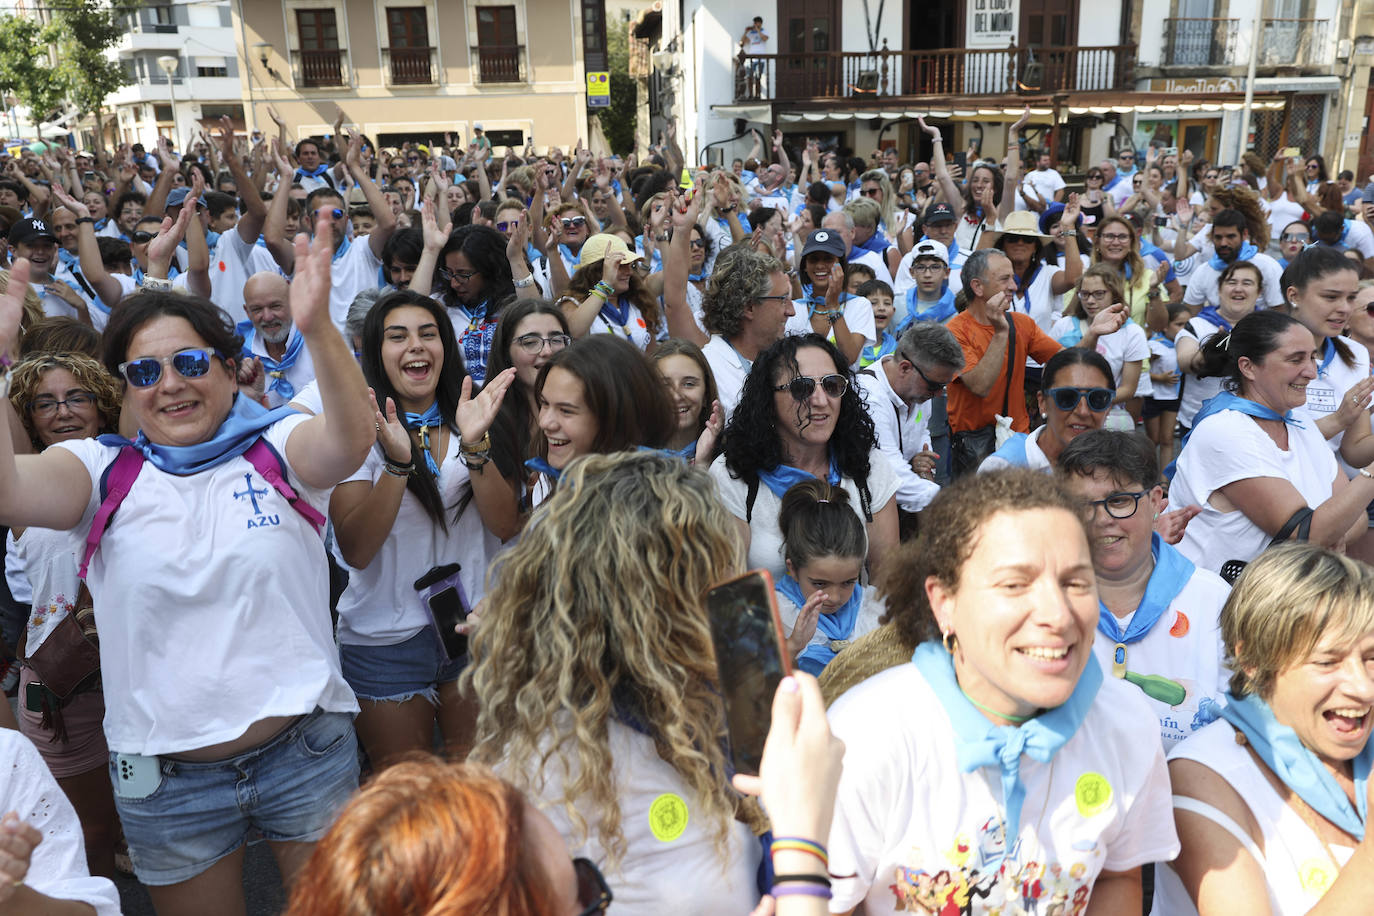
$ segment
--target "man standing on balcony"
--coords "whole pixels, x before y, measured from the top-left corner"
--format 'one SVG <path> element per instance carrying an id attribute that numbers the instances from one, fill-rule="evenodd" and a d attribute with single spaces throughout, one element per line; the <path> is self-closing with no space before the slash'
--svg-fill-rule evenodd
<path id="1" fill-rule="evenodd" d="M 755 16 L 751 26 L 744 31 L 740 41 L 740 47 L 746 55 L 753 56 L 767 53 L 766 43 L 769 37 L 763 27 L 763 17 Z M 749 98 L 762 98 L 762 82 L 765 64 L 761 59 L 747 62 L 749 81 Z"/>

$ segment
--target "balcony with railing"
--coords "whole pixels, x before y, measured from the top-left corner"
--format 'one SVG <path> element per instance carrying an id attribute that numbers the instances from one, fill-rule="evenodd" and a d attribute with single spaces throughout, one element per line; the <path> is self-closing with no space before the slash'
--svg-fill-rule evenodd
<path id="1" fill-rule="evenodd" d="M 817 52 L 794 54 L 739 55 L 736 61 L 735 102 L 764 101 L 785 102 L 845 100 L 854 102 L 901 97 L 1035 95 L 1131 89 L 1135 45 L 1094 47 L 963 49 L 892 51 L 885 47 L 877 52 Z"/>
<path id="2" fill-rule="evenodd" d="M 485 44 L 481 46 L 471 46 L 471 53 L 477 62 L 477 82 L 482 83 L 526 83 L 524 56 L 524 46 L 516 44 L 506 45 Z"/>
<path id="3" fill-rule="evenodd" d="M 439 72 L 436 47 L 395 47 L 382 49 L 383 57 L 389 84 L 395 86 L 420 85 L 431 85 L 437 82 L 436 76 Z"/>
<path id="4" fill-rule="evenodd" d="M 292 50 L 293 74 L 296 86 L 303 88 L 335 87 L 348 85 L 347 58 L 345 49 L 309 50 Z"/>
<path id="5" fill-rule="evenodd" d="M 1257 64 L 1262 67 L 1311 67 L 1334 66 L 1334 50 L 1331 46 L 1331 32 L 1329 20 L 1307 19 L 1264 19 L 1262 25 Z"/>
<path id="6" fill-rule="evenodd" d="M 1170 18 L 1164 20 L 1164 39 L 1161 66 L 1194 68 L 1203 67 L 1230 66 L 1237 64 L 1237 45 L 1240 21 L 1236 19 L 1194 18 Z"/>

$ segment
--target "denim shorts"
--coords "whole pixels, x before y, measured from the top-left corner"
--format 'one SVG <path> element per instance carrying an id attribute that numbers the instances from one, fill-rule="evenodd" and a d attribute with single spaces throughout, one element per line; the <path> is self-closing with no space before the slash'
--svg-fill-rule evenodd
<path id="1" fill-rule="evenodd" d="M 391 645 L 340 645 L 342 674 L 360 700 L 401 702 L 422 695 L 432 704 L 438 705 L 438 686 L 458 679 L 467 659 L 449 662 L 432 627 L 425 627 L 403 642 Z"/>
<path id="2" fill-rule="evenodd" d="M 357 742 L 350 713 L 326 713 L 316 709 L 265 744 L 241 755 L 204 763 L 160 758 L 161 784 L 144 799 L 119 797 L 115 769 L 116 754 L 110 753 L 110 775 L 116 786 L 115 800 L 136 875 L 144 885 L 161 886 L 186 882 L 242 847 L 254 827 L 267 841 L 314 842 L 321 837 L 358 786 L 359 772 Z"/>

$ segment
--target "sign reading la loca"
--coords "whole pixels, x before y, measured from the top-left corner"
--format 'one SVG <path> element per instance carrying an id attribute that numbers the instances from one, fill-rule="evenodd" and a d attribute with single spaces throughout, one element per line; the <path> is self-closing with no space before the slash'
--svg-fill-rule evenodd
<path id="1" fill-rule="evenodd" d="M 969 0 L 968 17 L 968 45 L 974 47 L 1006 47 L 1016 36 L 1017 22 L 1016 0 Z"/>

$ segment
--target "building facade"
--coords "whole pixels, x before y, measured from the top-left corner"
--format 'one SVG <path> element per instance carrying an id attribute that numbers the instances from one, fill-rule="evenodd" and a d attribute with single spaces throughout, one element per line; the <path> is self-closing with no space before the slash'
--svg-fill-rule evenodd
<path id="1" fill-rule="evenodd" d="M 242 96 L 249 126 L 272 134 L 268 105 L 282 117 L 293 137 L 329 133 L 340 113 L 383 147 L 414 139 L 441 142 L 447 131 L 465 143 L 471 139 L 473 125 L 480 123 L 494 146 L 569 146 L 588 137 L 586 72 L 605 69 L 606 0 L 235 0 L 234 19 Z"/>

